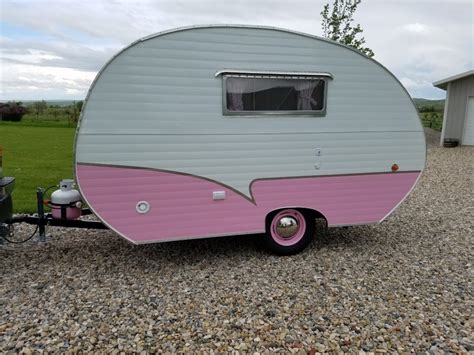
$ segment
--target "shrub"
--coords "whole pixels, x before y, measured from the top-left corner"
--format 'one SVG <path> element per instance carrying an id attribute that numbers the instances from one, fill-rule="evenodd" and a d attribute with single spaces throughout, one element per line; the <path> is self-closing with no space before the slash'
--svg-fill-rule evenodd
<path id="1" fill-rule="evenodd" d="M 22 117 L 27 113 L 27 109 L 23 106 L 21 102 L 8 102 L 6 103 L 0 103 L 0 121 L 13 121 L 17 122 L 21 121 Z"/>

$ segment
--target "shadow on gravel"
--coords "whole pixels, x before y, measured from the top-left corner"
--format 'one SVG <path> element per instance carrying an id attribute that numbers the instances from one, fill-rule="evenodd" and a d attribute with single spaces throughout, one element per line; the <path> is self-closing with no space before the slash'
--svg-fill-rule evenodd
<path id="1" fill-rule="evenodd" d="M 249 235 L 242 235 L 170 242 L 142 245 L 134 245 L 123 240 L 118 237 L 108 238 L 109 242 L 105 244 L 98 243 L 94 246 L 95 252 L 101 252 L 109 254 L 117 251 L 124 256 L 135 258 L 147 258 L 180 260 L 180 263 L 191 263 L 206 260 L 247 256 L 248 257 L 276 257 L 271 252 L 267 251 L 261 240 L 263 234 L 253 234 Z M 323 225 L 318 225 L 314 240 L 301 254 L 316 253 L 326 249 L 338 249 L 369 248 L 373 244 L 380 242 L 378 234 L 382 231 L 375 231 L 375 226 L 360 226 L 345 228 L 331 228 L 327 231 Z"/>
<path id="2" fill-rule="evenodd" d="M 134 245 L 124 240 L 110 231 L 87 233 L 80 231 L 73 237 L 66 236 L 62 237 L 58 231 L 51 230 L 54 239 L 46 243 L 32 243 L 28 245 L 18 245 L 0 249 L 0 254 L 4 261 L 11 264 L 26 263 L 30 260 L 34 260 L 45 269 L 58 267 L 64 269 L 71 265 L 83 264 L 84 271 L 88 270 L 117 271 L 121 270 L 150 271 L 176 270 L 176 266 L 198 266 L 203 267 L 224 265 L 231 267 L 240 265 L 243 261 L 258 264 L 262 262 L 283 262 L 287 263 L 300 262 L 306 258 L 323 257 L 332 250 L 345 251 L 365 252 L 371 249 L 380 242 L 380 231 L 373 226 L 361 226 L 346 228 L 330 228 L 327 232 L 321 223 L 317 228 L 314 240 L 302 253 L 289 257 L 280 257 L 268 252 L 261 241 L 262 234 L 245 235 L 181 241 L 142 245 Z"/>
<path id="3" fill-rule="evenodd" d="M 144 245 L 135 245 L 125 242 L 125 246 L 138 253 L 163 254 L 187 254 L 191 252 L 199 258 L 206 258 L 218 254 L 223 255 L 249 253 L 261 255 L 262 254 L 273 255 L 266 250 L 261 240 L 263 234 L 250 234 L 248 235 L 242 235 L 177 241 Z M 375 232 L 374 226 L 337 227 L 326 230 L 322 224 L 317 227 L 313 242 L 308 247 L 305 251 L 326 248 L 339 247 L 343 246 L 347 248 L 358 247 L 361 243 L 366 247 L 376 240 L 374 236 L 382 230 Z"/>
<path id="4" fill-rule="evenodd" d="M 367 226 L 339 227 L 330 228 L 322 234 L 318 236 L 316 234 L 315 242 L 318 248 L 330 248 L 334 247 L 357 248 L 363 245 L 365 248 L 375 243 L 379 243 L 381 235 L 385 234 L 382 227 L 381 229 L 377 226 L 372 226 Z"/>

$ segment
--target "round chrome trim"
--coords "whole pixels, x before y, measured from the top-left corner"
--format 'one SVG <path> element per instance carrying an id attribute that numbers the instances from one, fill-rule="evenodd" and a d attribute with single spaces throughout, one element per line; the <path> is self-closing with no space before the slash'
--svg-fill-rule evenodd
<path id="1" fill-rule="evenodd" d="M 149 212 L 150 208 L 151 208 L 150 203 L 146 201 L 138 201 L 136 205 L 136 209 L 137 213 L 141 214 L 145 214 L 145 213 Z"/>
<path id="2" fill-rule="evenodd" d="M 283 216 L 285 217 L 280 218 L 277 224 L 276 229 L 277 234 L 281 237 L 286 239 L 288 238 L 292 238 L 297 232 L 299 228 L 299 225 L 296 219 L 292 217 L 288 216 Z"/>

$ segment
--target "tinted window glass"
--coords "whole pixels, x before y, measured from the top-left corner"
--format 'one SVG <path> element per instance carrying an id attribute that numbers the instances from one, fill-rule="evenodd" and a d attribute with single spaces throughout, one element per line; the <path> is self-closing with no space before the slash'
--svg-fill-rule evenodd
<path id="1" fill-rule="evenodd" d="M 238 77 L 228 76 L 226 79 L 226 107 L 229 112 L 287 111 L 322 111 L 324 108 L 324 98 L 325 80 L 317 78 L 304 78 L 300 79 L 286 78 L 278 78 Z"/>

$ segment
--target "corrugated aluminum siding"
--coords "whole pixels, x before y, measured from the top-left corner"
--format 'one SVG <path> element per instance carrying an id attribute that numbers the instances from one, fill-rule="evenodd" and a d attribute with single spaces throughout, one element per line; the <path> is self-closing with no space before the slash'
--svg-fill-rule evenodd
<path id="1" fill-rule="evenodd" d="M 461 141 L 463 134 L 463 130 L 465 123 L 468 96 L 474 96 L 474 75 L 454 81 L 449 83 L 448 91 L 446 117 L 444 121 L 444 129 L 443 127 L 444 138 L 457 139 Z"/>
<path id="2" fill-rule="evenodd" d="M 76 144 L 76 162 L 97 163 L 165 169 L 189 173 L 219 181 L 249 196 L 248 185 L 255 178 L 344 174 L 389 171 L 392 164 L 397 163 L 402 171 L 423 170 L 425 159 L 425 144 L 423 131 L 415 108 L 403 87 L 387 70 L 373 61 L 345 47 L 323 40 L 294 33 L 274 29 L 239 27 L 202 27 L 167 33 L 138 42 L 122 52 L 103 69 L 90 91 L 83 113 Z M 325 116 L 222 116 L 222 77 L 215 77 L 215 72 L 223 69 L 330 72 L 334 78 L 328 82 L 327 112 Z M 315 156 L 315 148 L 321 148 L 323 154 L 319 157 Z"/>

